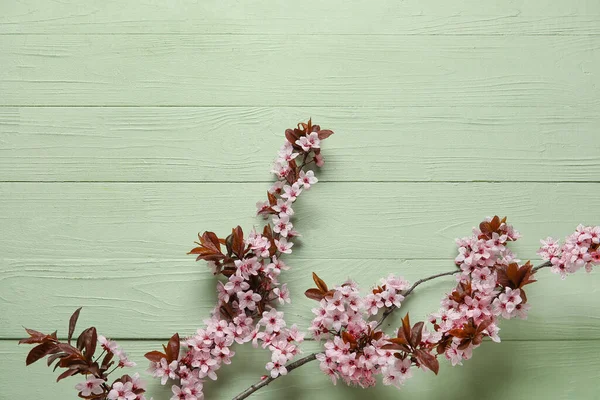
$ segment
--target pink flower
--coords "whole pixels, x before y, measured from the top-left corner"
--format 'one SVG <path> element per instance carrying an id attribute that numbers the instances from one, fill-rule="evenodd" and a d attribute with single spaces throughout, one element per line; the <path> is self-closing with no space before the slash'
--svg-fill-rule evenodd
<path id="1" fill-rule="evenodd" d="M 257 215 L 264 215 L 266 218 L 266 214 L 268 214 L 270 210 L 270 205 L 268 201 L 263 201 L 265 202 L 257 202 L 256 205 L 257 211 Z"/>
<path id="2" fill-rule="evenodd" d="M 309 135 L 300 137 L 300 139 L 295 142 L 295 143 L 299 146 L 306 152 L 310 151 L 311 149 L 315 149 L 320 148 L 320 141 L 318 137 L 318 133 L 316 132 L 311 132 Z"/>
<path id="3" fill-rule="evenodd" d="M 249 279 L 250 275 L 257 275 L 262 265 L 258 262 L 256 256 L 248 259 L 236 260 L 234 261 L 236 268 L 237 266 L 236 275 L 244 278 L 245 280 Z"/>
<path id="4" fill-rule="evenodd" d="M 281 194 L 285 183 L 284 181 L 277 181 L 268 189 L 269 193 L 276 194 Z"/>
<path id="5" fill-rule="evenodd" d="M 279 240 L 275 239 L 275 243 L 277 248 L 281 253 L 288 254 L 292 253 L 291 247 L 292 248 L 293 247 L 294 243 L 289 242 L 289 244 L 285 238 L 280 238 Z"/>
<path id="6" fill-rule="evenodd" d="M 249 285 L 241 276 L 233 275 L 231 277 L 230 275 L 228 282 L 224 285 L 224 289 L 231 295 L 235 294 L 236 292 L 243 291 L 247 290 L 249 287 Z"/>
<path id="7" fill-rule="evenodd" d="M 271 208 L 279 214 L 288 214 L 286 215 L 291 216 L 295 213 L 294 212 L 291 206 L 291 203 L 283 199 L 277 199 L 277 204 Z"/>
<path id="8" fill-rule="evenodd" d="M 496 283 L 497 275 L 488 268 L 484 267 L 476 270 L 471 273 L 472 283 L 475 288 L 480 291 L 484 292 L 488 292 L 492 290 L 496 287 Z"/>
<path id="9" fill-rule="evenodd" d="M 315 176 L 313 171 L 311 170 L 310 170 L 306 172 L 302 171 L 300 172 L 298 182 L 302 184 L 304 188 L 304 189 L 309 190 L 311 186 L 312 185 L 318 182 L 318 180 Z"/>
<path id="10" fill-rule="evenodd" d="M 272 378 L 276 378 L 280 375 L 286 375 L 288 371 L 287 370 L 284 364 L 285 362 L 285 358 L 282 358 L 283 362 L 280 360 L 274 362 L 270 362 L 266 364 L 266 369 L 271 372 L 270 373 Z"/>
<path id="11" fill-rule="evenodd" d="M 116 342 L 108 339 L 102 335 L 98 335 L 98 341 L 101 345 L 103 349 L 114 354 L 118 351 L 118 346 Z"/>
<path id="12" fill-rule="evenodd" d="M 279 160 L 286 162 L 289 162 L 294 159 L 300 154 L 298 153 L 294 153 L 293 150 L 294 150 L 292 145 L 290 142 L 286 141 L 281 147 L 279 152 L 278 155 Z"/>
<path id="13" fill-rule="evenodd" d="M 108 399 L 113 400 L 135 400 L 137 396 L 132 390 L 132 382 L 121 383 L 123 382 L 115 382 L 112 386 L 112 388 L 108 395 Z"/>
<path id="14" fill-rule="evenodd" d="M 260 324 L 265 326 L 265 332 L 269 334 L 280 331 L 280 329 L 286 326 L 286 322 L 283 318 L 283 312 L 278 312 L 274 308 L 268 311 L 263 312 L 262 318 L 259 322 Z"/>
<path id="15" fill-rule="evenodd" d="M 299 195 L 301 194 L 302 190 L 297 182 L 292 185 L 293 186 L 285 185 L 283 188 L 284 193 L 280 196 L 285 199 L 286 199 L 290 202 L 294 202 Z"/>
<path id="16" fill-rule="evenodd" d="M 100 394 L 104 392 L 103 388 L 101 386 L 105 381 L 102 379 L 98 379 L 91 375 L 87 377 L 86 381 L 78 384 L 75 387 L 80 393 L 83 397 L 89 396 L 93 394 L 96 395 Z"/>
<path id="17" fill-rule="evenodd" d="M 287 214 L 280 214 L 280 216 L 273 216 L 273 232 L 278 233 L 283 237 L 287 237 L 289 230 L 291 230 L 293 226 L 290 222 L 290 216 Z"/>
<path id="18" fill-rule="evenodd" d="M 178 377 L 176 374 L 178 363 L 177 361 L 173 361 L 169 364 L 165 358 L 162 358 L 160 362 L 155 367 L 153 374 L 153 376 L 157 378 L 161 378 L 161 385 L 165 385 L 168 379 L 175 379 Z"/>
<path id="19" fill-rule="evenodd" d="M 278 297 L 276 297 L 280 304 L 290 303 L 291 301 L 289 294 L 289 291 L 287 287 L 287 284 L 283 284 L 280 288 L 274 288 L 273 290 L 273 294 Z"/>
<path id="20" fill-rule="evenodd" d="M 183 388 L 183 389 L 176 385 L 173 385 L 172 388 L 173 395 L 170 400 L 196 400 L 196 397 L 192 395 L 189 389 L 187 388 Z"/>
<path id="21" fill-rule="evenodd" d="M 249 290 L 245 292 L 238 292 L 237 295 L 239 301 L 237 306 L 242 310 L 247 309 L 252 311 L 256 309 L 256 303 L 262 299 L 261 295 L 252 291 L 253 290 Z"/>

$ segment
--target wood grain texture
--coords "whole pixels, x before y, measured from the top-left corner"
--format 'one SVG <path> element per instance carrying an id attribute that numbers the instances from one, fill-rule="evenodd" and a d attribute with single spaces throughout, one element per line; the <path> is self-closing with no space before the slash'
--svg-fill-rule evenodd
<path id="1" fill-rule="evenodd" d="M 326 143 L 326 166 L 320 175 L 322 182 L 297 204 L 297 227 L 304 236 L 289 261 L 294 268 L 285 275 L 295 302 L 285 308 L 288 322 L 307 326 L 312 302 L 300 294 L 311 284 L 309 272 L 316 271 L 330 284 L 352 277 L 365 289 L 393 270 L 411 280 L 453 268 L 454 237 L 467 235 L 483 216 L 505 214 L 525 236 L 513 247 L 523 260 L 534 256 L 540 237 L 568 235 L 579 222 L 597 225 L 600 206 L 600 3 L 596 0 L 402 0 L 308 0 L 300 2 L 267 0 L 144 0 L 23 0 L 0 2 L 0 348 L 0 399 L 73 399 L 75 380 L 55 386 L 55 375 L 43 365 L 23 366 L 27 348 L 15 346 L 24 326 L 65 333 L 69 315 L 82 304 L 81 326 L 95 323 L 105 335 L 126 339 L 123 344 L 140 364 L 136 371 L 147 369 L 142 354 L 176 331 L 187 335 L 200 325 L 214 304 L 214 279 L 203 264 L 186 255 L 198 231 L 209 229 L 224 235 L 237 223 L 246 229 L 263 223 L 253 216 L 255 201 L 263 198 L 271 176 L 267 173 L 286 127 L 310 117 L 339 133 Z M 443 366 L 439 377 L 420 372 L 401 392 L 383 386 L 368 391 L 332 385 L 314 363 L 256 393 L 255 399 L 422 399 L 600 399 L 596 386 L 600 373 L 600 285 L 597 274 L 578 274 L 563 281 L 545 269 L 527 292 L 533 307 L 528 320 L 504 321 L 501 344 L 486 343 L 462 369 Z M 229 398 L 260 378 L 269 355 L 263 351 L 238 346 L 239 353 L 217 382 L 207 384 L 206 399 Z M 417 319 L 433 311 L 453 280 L 448 277 L 422 286 L 402 307 Z M 152 380 L 150 393 L 157 400 L 169 399 L 171 391 Z M 385 322 L 397 327 L 402 312 Z M 316 343 L 306 343 L 306 351 L 317 350 Z"/>
<path id="2" fill-rule="evenodd" d="M 167 2 L 154 0 L 141 3 L 134 0 L 105 1 L 100 4 L 92 0 L 51 2 L 40 0 L 22 0 L 0 4 L 0 33 L 21 34 L 33 33 L 46 34 L 75 33 L 80 34 L 149 33 L 176 34 L 185 33 L 208 34 L 307 34 L 311 35 L 344 34 L 450 35 L 587 35 L 600 33 L 600 5 L 594 0 L 553 1 L 549 0 L 528 1 L 480 2 L 471 0 L 448 3 L 430 0 L 426 1 L 412 0 L 408 1 L 382 0 L 375 1 L 311 0 L 301 2 L 212 0 Z"/>
<path id="3" fill-rule="evenodd" d="M 439 376 L 423 371 L 414 371 L 414 375 L 401 390 L 380 385 L 371 389 L 351 388 L 339 383 L 335 388 L 326 376 L 320 372 L 317 363 L 308 364 L 257 392 L 252 399 L 287 399 L 302 400 L 321 399 L 324 394 L 331 400 L 359 400 L 367 397 L 386 400 L 402 398 L 416 398 L 424 400 L 479 398 L 494 400 L 516 399 L 589 400 L 600 399 L 597 389 L 597 382 L 600 377 L 600 341 L 505 342 L 498 344 L 486 341 L 462 367 L 452 367 L 442 360 Z M 54 384 L 56 374 L 42 364 L 25 367 L 24 360 L 28 348 L 17 345 L 14 341 L 0 341 L 0 354 L 4 360 L 0 365 L 0 373 L 6 381 L 18 384 L 5 385 L 2 399 L 73 398 L 73 386 L 79 381 L 75 378 L 69 378 L 60 384 Z M 269 358 L 268 352 L 253 349 L 247 346 L 237 346 L 233 365 L 222 368 L 217 382 L 206 382 L 206 399 L 228 399 L 259 379 Z M 143 353 L 159 347 L 161 342 L 146 341 L 138 342 L 125 341 L 121 343 L 135 360 L 140 361 L 140 366 L 135 369 L 143 375 L 146 365 L 142 358 Z M 152 380 L 149 384 L 149 393 L 156 399 L 168 399 L 170 395 L 169 384 L 161 388 L 159 382 Z M 307 343 L 302 346 L 308 351 L 315 349 L 316 343 Z M 35 384 L 23 384 L 26 380 Z"/>
<path id="4" fill-rule="evenodd" d="M 430 37 L 415 36 L 409 41 L 386 35 L 345 36 L 231 35 L 89 35 L 85 36 L 9 35 L 0 36 L 0 53 L 4 59 L 0 78 L 0 105 L 133 106 L 159 105 L 164 106 L 301 106 L 336 107 L 343 106 L 428 107 L 435 106 L 514 107 L 571 107 L 583 110 L 597 110 L 600 105 L 600 48 L 597 36 L 477 37 Z"/>
<path id="5" fill-rule="evenodd" d="M 0 265 L 3 273 L 0 277 L 0 308 L 6 310 L 0 317 L 0 338 L 20 338 L 24 333 L 22 326 L 50 332 L 58 329 L 61 336 L 66 335 L 66 324 L 72 312 L 82 305 L 81 324 L 92 323 L 104 334 L 116 338 L 151 338 L 167 340 L 175 332 L 185 335 L 193 334 L 216 304 L 215 279 L 203 262 L 195 263 L 192 257 L 171 260 L 141 259 L 73 259 L 57 260 L 35 259 L 4 259 Z M 532 309 L 527 320 L 502 321 L 500 335 L 503 340 L 565 340 L 600 339 L 600 280 L 597 275 L 577 274 L 564 281 L 546 269 L 538 273 L 538 282 L 528 287 L 527 292 Z M 310 310 L 316 306 L 316 302 L 303 297 L 304 290 L 314 286 L 310 272 L 317 272 L 329 285 L 340 284 L 351 278 L 357 281 L 365 292 L 378 283 L 381 277 L 394 273 L 413 282 L 421 278 L 454 269 L 452 260 L 384 260 L 356 259 L 298 260 L 294 257 L 288 257 L 288 264 L 293 267 L 282 276 L 290 290 L 293 303 L 284 307 L 287 324 L 297 324 L 302 329 L 307 329 L 313 316 Z M 439 302 L 445 293 L 455 286 L 454 277 L 446 277 L 423 285 L 384 326 L 390 334 L 401 324 L 400 319 L 408 311 L 413 320 L 423 320 L 439 308 Z M 41 303 L 44 307 L 31 307 Z"/>
<path id="6" fill-rule="evenodd" d="M 269 182 L 271 163 L 281 143 L 284 129 L 312 116 L 314 121 L 335 129 L 337 134 L 324 144 L 327 166 L 318 177 L 322 181 L 533 181 L 600 181 L 600 141 L 598 134 L 600 115 L 596 112 L 564 108 L 462 108 L 450 107 L 404 108 L 321 108 L 314 107 L 240 108 L 209 107 L 205 108 L 63 108 L 25 107 L 21 108 L 0 108 L 0 181 L 108 181 Z"/>
<path id="7" fill-rule="evenodd" d="M 572 232 L 578 223 L 597 224 L 600 197 L 591 195 L 599 186 L 593 183 L 572 184 L 514 183 L 331 183 L 314 186 L 294 207 L 297 214 L 295 227 L 303 234 L 302 243 L 295 248 L 294 259 L 335 258 L 351 259 L 368 257 L 373 259 L 426 258 L 453 260 L 456 253 L 454 238 L 470 235 L 471 231 L 484 217 L 496 214 L 506 216 L 524 236 L 512 248 L 524 259 L 535 257 L 540 239 L 548 236 L 563 237 Z M 210 230 L 225 236 L 239 223 L 247 232 L 254 226 L 262 227 L 262 220 L 253 216 L 255 209 L 254 202 L 266 197 L 267 184 L 208 183 L 204 184 L 100 183 L 60 183 L 55 184 L 3 183 L 0 187 L 0 218 L 4 232 L 0 240 L 0 253 L 2 258 L 32 257 L 49 259 L 88 258 L 140 258 L 175 259 L 189 252 L 198 231 Z"/>

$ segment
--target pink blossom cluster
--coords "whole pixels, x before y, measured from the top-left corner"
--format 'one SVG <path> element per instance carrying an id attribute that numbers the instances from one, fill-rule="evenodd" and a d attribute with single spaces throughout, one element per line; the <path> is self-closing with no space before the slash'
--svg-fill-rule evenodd
<path id="1" fill-rule="evenodd" d="M 459 250 L 454 262 L 460 269 L 457 279 L 458 284 L 455 290 L 443 297 L 439 311 L 431 315 L 429 319 L 434 325 L 435 335 L 439 336 L 440 345 L 438 349 L 443 351 L 444 355 L 454 365 L 470 358 L 473 350 L 480 345 L 482 337 L 489 336 L 493 341 L 500 342 L 497 317 L 509 319 L 515 317 L 526 318 L 529 307 L 522 296 L 522 289 L 505 286 L 504 277 L 510 264 L 519 262 L 507 247 L 508 242 L 517 240 L 520 236 L 505 220 L 500 221 L 497 217 L 487 218 L 478 228 L 474 228 L 471 236 L 456 240 Z M 466 340 L 469 334 L 475 335 L 475 340 Z"/>
<path id="2" fill-rule="evenodd" d="M 549 237 L 544 240 L 540 240 L 542 245 L 538 252 L 542 259 L 550 261 L 552 265 L 552 272 L 560 274 L 562 279 L 566 278 L 567 274 L 572 274 L 584 267 L 587 272 L 591 272 L 594 265 L 600 264 L 600 226 L 585 226 L 580 224 L 573 233 L 565 238 L 565 243 L 561 245 L 558 240 Z"/>
<path id="3" fill-rule="evenodd" d="M 108 400 L 147 400 L 143 393 L 145 390 L 145 382 L 141 380 L 139 374 L 135 373 L 132 377 L 128 378 L 127 381 L 116 381 L 109 387 L 109 391 L 107 397 Z M 105 393 L 103 386 L 107 382 L 103 379 L 99 379 L 92 375 L 88 375 L 85 381 L 80 383 L 75 386 L 75 389 L 79 392 L 80 396 L 87 397 L 91 397 Z"/>
<path id="4" fill-rule="evenodd" d="M 218 302 L 204 328 L 184 341 L 188 350 L 176 360 L 168 363 L 166 358 L 151 363 L 150 372 L 164 384 L 171 378 L 181 384 L 172 386 L 173 399 L 195 400 L 203 398 L 202 385 L 206 378 L 217 380 L 217 370 L 224 364 L 229 364 L 235 353 L 232 349 L 234 343 L 242 344 L 251 341 L 256 348 L 259 344 L 271 352 L 271 360 L 265 365 L 272 377 L 287 374 L 285 364 L 300 352 L 298 345 L 305 336 L 294 326 L 287 328 L 283 313 L 276 310 L 274 305 L 290 303 L 289 291 L 286 284 L 280 284 L 279 277 L 282 271 L 290 268 L 280 258 L 292 252 L 293 238 L 299 235 L 292 224 L 293 204 L 303 192 L 309 190 L 318 180 L 312 170 L 305 170 L 304 167 L 313 162 L 318 166 L 324 165 L 320 150 L 319 132 L 324 132 L 327 137 L 330 133 L 308 123 L 301 126 L 308 131 L 292 143 L 289 138 L 302 133 L 298 130 L 291 136 L 286 132 L 288 139 L 281 148 L 273 168 L 278 180 L 268 189 L 268 201 L 257 203 L 257 214 L 271 220 L 262 233 L 253 230 L 244 241 L 242 248 L 228 258 L 205 240 L 195 254 L 208 261 L 209 267 L 215 275 L 222 274 L 228 279 L 217 283 Z"/>
<path id="5" fill-rule="evenodd" d="M 107 352 L 111 353 L 119 359 L 118 367 L 133 367 L 137 365 L 136 363 L 130 360 L 127 355 L 115 341 L 110 340 L 100 334 L 98 337 L 98 341 L 103 349 Z"/>
<path id="6" fill-rule="evenodd" d="M 409 287 L 408 282 L 401 278 L 391 275 L 380 281 L 383 283 L 366 296 L 361 295 L 355 282 L 349 281 L 328 291 L 319 302 L 319 306 L 312 310 L 315 316 L 309 329 L 317 340 L 326 339 L 324 346 L 325 352 L 317 355 L 321 370 L 331 378 L 334 384 L 341 378 L 347 385 L 357 385 L 364 388 L 376 385 L 375 375 L 382 374 L 384 384 L 399 386 L 411 375 L 410 369 L 411 363 L 409 359 L 398 359 L 393 352 L 383 348 L 388 342 L 389 337 L 377 328 L 377 321 L 369 321 L 370 317 L 385 308 L 400 307 L 404 298 L 401 293 Z"/>

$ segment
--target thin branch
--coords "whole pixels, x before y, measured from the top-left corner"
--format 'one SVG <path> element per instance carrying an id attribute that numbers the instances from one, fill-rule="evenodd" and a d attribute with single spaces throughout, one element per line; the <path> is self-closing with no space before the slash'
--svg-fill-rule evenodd
<path id="1" fill-rule="evenodd" d="M 540 269 L 553 266 L 551 265 L 553 264 L 549 261 L 547 261 L 537 266 L 532 269 L 534 272 L 539 270 Z"/>
<path id="2" fill-rule="evenodd" d="M 283 375 L 279 375 L 277 378 L 269 377 L 254 384 L 233 398 L 232 400 L 240 400 L 245 399 L 261 388 L 269 384 Z M 405 298 L 412 294 L 416 287 L 423 283 L 440 277 L 453 275 L 460 272 L 460 270 L 454 270 L 430 276 L 417 281 L 408 289 L 402 294 Z M 295 369 L 305 364 L 315 360 L 318 353 L 311 353 L 305 357 L 286 365 L 286 368 L 289 373 Z M 380 327 L 386 318 L 399 308 L 392 306 L 383 313 L 376 327 L 376 328 Z M 548 261 L 533 268 L 533 272 L 553 265 Z"/>
<path id="3" fill-rule="evenodd" d="M 273 377 L 269 377 L 254 384 L 233 398 L 233 400 L 240 400 L 244 399 L 248 397 L 256 391 L 261 388 L 267 385 L 278 378 L 273 378 Z M 305 357 L 291 363 L 286 366 L 288 373 L 301 366 L 316 359 L 317 353 L 312 353 Z M 277 377 L 282 376 L 281 374 Z"/>
<path id="4" fill-rule="evenodd" d="M 408 297 L 414 290 L 418 286 L 423 283 L 440 277 L 453 275 L 461 271 L 459 270 L 451 271 L 430 276 L 431 277 L 424 278 L 417 281 L 408 289 L 403 293 L 404 298 Z M 397 308 L 396 306 L 391 306 L 383 313 L 378 323 L 375 328 L 376 329 L 380 327 L 388 316 L 392 314 Z"/>

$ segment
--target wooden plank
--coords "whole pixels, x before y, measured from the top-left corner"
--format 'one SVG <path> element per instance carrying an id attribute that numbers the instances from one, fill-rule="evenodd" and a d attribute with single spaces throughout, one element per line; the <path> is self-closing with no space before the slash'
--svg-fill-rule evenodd
<path id="1" fill-rule="evenodd" d="M 22 108 L 0 108 L 0 181 L 179 181 L 210 182 L 227 181 L 262 182 L 270 180 L 271 163 L 283 141 L 283 130 L 312 116 L 315 121 L 339 132 L 325 144 L 326 167 L 319 176 L 322 181 L 473 181 L 483 180 L 506 181 L 597 181 L 600 174 L 600 139 L 597 132 L 600 121 L 598 112 L 561 108 L 466 108 L 446 107 L 416 108 L 317 108 L 313 107 L 239 108 L 210 107 L 206 108 L 61 108 L 26 107 Z"/>
<path id="2" fill-rule="evenodd" d="M 22 0 L 18 2 L 7 2 L 0 5 L 0 33 L 80 34 L 132 33 L 263 34 L 372 34 L 483 35 L 583 35 L 600 33 L 600 6 L 594 0 L 560 1 L 547 0 L 532 2 L 502 2 L 454 1 L 451 5 L 438 1 L 407 1 L 381 0 L 377 2 L 332 0 L 326 2 L 314 0 L 300 2 L 258 1 L 236 2 L 232 0 L 184 1 L 173 2 L 147 1 L 142 5 L 134 0 L 102 2 L 101 6 L 92 0 L 51 2 L 39 0 Z"/>
<path id="3" fill-rule="evenodd" d="M 361 399 L 367 396 L 378 399 L 417 398 L 424 400 L 435 399 L 485 398 L 491 400 L 520 399 L 543 400 L 597 399 L 597 383 L 600 376 L 600 343 L 596 341 L 550 341 L 546 342 L 506 342 L 498 344 L 486 341 L 474 354 L 473 359 L 465 362 L 463 367 L 451 367 L 448 362 L 442 361 L 439 376 L 423 371 L 414 371 L 413 376 L 401 390 L 383 386 L 380 381 L 375 389 L 350 388 L 340 383 L 335 388 L 326 376 L 321 373 L 316 362 L 304 366 L 255 393 L 253 399 L 272 399 L 291 398 L 299 400 L 321 399 L 324 392 L 331 400 Z M 54 383 L 56 375 L 42 363 L 26 367 L 24 361 L 27 349 L 12 342 L 0 341 L 0 353 L 4 360 L 0 365 L 0 371 L 6 382 L 12 382 L 3 388 L 3 394 L 7 399 L 22 398 L 66 399 L 74 397 L 74 385 L 79 382 L 78 377 L 68 379 L 58 384 Z M 268 360 L 268 354 L 263 350 L 253 349 L 248 346 L 236 346 L 237 353 L 231 365 L 222 369 L 216 382 L 209 381 L 205 385 L 206 398 L 228 399 L 232 397 L 258 380 L 264 371 L 264 365 Z M 157 399 L 168 399 L 170 395 L 169 384 L 165 387 L 144 373 L 147 365 L 142 358 L 143 353 L 159 347 L 161 343 L 149 341 L 121 343 L 141 365 L 135 368 L 148 382 L 148 394 Z M 307 350 L 316 349 L 316 343 L 304 344 Z"/>
<path id="4" fill-rule="evenodd" d="M 145 338 L 168 339 L 175 331 L 187 336 L 201 326 L 215 305 L 215 280 L 204 263 L 183 257 L 173 260 L 141 259 L 5 259 L 0 261 L 0 306 L 4 311 L 0 317 L 0 338 L 20 338 L 24 333 L 23 326 L 49 332 L 59 329 L 59 335 L 66 336 L 66 324 L 72 312 L 82 305 L 81 324 L 93 324 L 107 336 L 122 338 Z M 502 321 L 500 333 L 502 340 L 527 340 L 600 339 L 600 280 L 597 274 L 587 275 L 583 273 L 562 280 L 547 270 L 539 273 L 538 282 L 528 288 L 527 293 L 532 308 L 527 320 Z M 313 285 L 310 272 L 317 272 L 329 285 L 340 284 L 351 278 L 360 284 L 365 293 L 383 278 L 391 273 L 403 276 L 411 282 L 438 273 L 453 270 L 452 260 L 407 260 L 331 259 L 297 260 L 291 257 L 288 262 L 292 268 L 281 277 L 288 284 L 294 302 L 282 308 L 289 324 L 295 323 L 304 330 L 308 327 L 313 316 L 310 310 L 317 304 L 303 296 L 304 291 Z M 445 293 L 455 287 L 454 277 L 445 277 L 421 286 L 415 294 L 386 324 L 387 331 L 391 333 L 401 324 L 400 318 L 409 311 L 413 320 L 422 320 L 439 309 L 439 302 Z"/>
<path id="5" fill-rule="evenodd" d="M 523 37 L 494 36 L 488 37 L 431 37 L 415 36 L 403 41 L 394 36 L 365 35 L 321 36 L 258 35 L 248 36 L 216 35 L 171 35 L 143 35 L 15 35 L 0 36 L 0 52 L 3 56 L 3 66 L 0 78 L 1 105 L 22 105 L 107 106 L 111 105 L 160 106 L 291 106 L 308 105 L 322 107 L 342 106 L 447 107 L 463 106 L 486 107 L 570 107 L 583 110 L 597 110 L 600 105 L 600 48 L 596 36 L 558 37 L 551 36 Z"/>
<path id="6" fill-rule="evenodd" d="M 298 216 L 295 226 L 304 236 L 295 253 L 295 258 L 364 258 L 366 250 L 372 259 L 399 258 L 436 258 L 452 260 L 456 253 L 454 238 L 469 235 L 472 228 L 488 215 L 505 215 L 525 236 L 512 247 L 524 259 L 534 257 L 540 240 L 548 235 L 562 237 L 572 232 L 578 223 L 597 224 L 600 201 L 597 184 L 489 183 L 336 183 L 330 182 L 315 187 L 294 206 Z M 136 258 L 143 257 L 165 259 L 179 258 L 189 250 L 198 231 L 211 230 L 225 236 L 238 223 L 248 232 L 252 226 L 262 226 L 262 220 L 255 218 L 255 202 L 264 198 L 268 184 L 230 184 L 74 183 L 54 184 L 0 183 L 0 218 L 4 232 L 11 233 L 0 238 L 0 255 L 5 258 Z"/>

